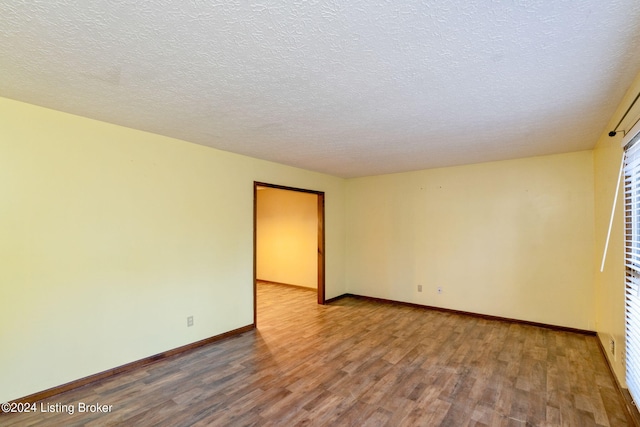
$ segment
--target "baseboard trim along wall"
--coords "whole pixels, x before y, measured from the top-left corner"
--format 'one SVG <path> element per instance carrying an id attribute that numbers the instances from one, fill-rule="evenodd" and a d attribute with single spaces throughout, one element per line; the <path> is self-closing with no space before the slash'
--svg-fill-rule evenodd
<path id="1" fill-rule="evenodd" d="M 625 415 L 626 415 L 629 425 L 640 426 L 640 413 L 634 403 L 629 391 L 621 386 L 614 372 L 614 370 L 606 354 L 606 350 L 603 346 L 600 334 L 598 334 L 598 345 L 612 377 L 613 377 L 617 390 L 622 397 L 624 402 Z"/>
<path id="2" fill-rule="evenodd" d="M 595 331 L 586 330 L 568 327 L 523 320 L 483 314 L 452 309 L 399 301 L 347 293 L 336 297 L 326 300 L 326 304 L 334 302 L 346 297 L 350 297 L 388 304 L 393 304 L 411 307 L 465 315 L 490 320 L 494 320 L 540 327 L 555 330 L 595 336 Z"/>
<path id="3" fill-rule="evenodd" d="M 17 399 L 11 402 L 33 403 L 83 386 L 115 375 L 134 370 L 161 360 L 185 353 L 221 340 L 229 338 L 249 331 L 255 329 L 255 324 L 251 324 L 246 326 L 176 348 L 120 366 L 64 384 Z"/>

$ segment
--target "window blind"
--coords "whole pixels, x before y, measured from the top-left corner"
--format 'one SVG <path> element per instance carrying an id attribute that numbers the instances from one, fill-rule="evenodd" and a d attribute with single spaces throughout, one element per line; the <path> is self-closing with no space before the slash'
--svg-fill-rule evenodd
<path id="1" fill-rule="evenodd" d="M 640 137 L 639 133 L 625 148 L 624 173 L 625 227 L 625 306 L 626 350 L 626 380 L 629 391 L 635 402 L 640 402 L 640 143 L 636 143 Z"/>

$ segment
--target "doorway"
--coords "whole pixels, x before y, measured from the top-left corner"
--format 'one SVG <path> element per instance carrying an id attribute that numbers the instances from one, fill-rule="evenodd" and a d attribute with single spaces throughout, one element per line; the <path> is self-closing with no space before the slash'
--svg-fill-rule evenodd
<path id="1" fill-rule="evenodd" d="M 264 189 L 270 189 L 285 190 L 291 192 L 303 193 L 306 195 L 314 195 L 316 200 L 315 209 L 317 221 L 317 225 L 316 229 L 317 237 L 316 241 L 317 251 L 315 262 L 317 266 L 316 280 L 317 296 L 317 304 L 325 304 L 325 259 L 324 204 L 324 192 L 297 188 L 278 185 L 260 182 L 254 182 L 254 216 L 253 239 L 253 296 L 254 318 L 254 325 L 257 325 L 257 290 L 258 268 L 258 248 L 257 244 L 258 236 L 258 192 Z"/>

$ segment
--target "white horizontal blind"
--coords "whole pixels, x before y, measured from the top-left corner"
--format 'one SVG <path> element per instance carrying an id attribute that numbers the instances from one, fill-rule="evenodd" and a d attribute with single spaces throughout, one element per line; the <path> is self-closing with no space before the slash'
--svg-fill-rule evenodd
<path id="1" fill-rule="evenodd" d="M 635 143 L 638 138 L 634 138 L 625 150 L 624 173 L 625 219 L 625 265 L 626 269 L 625 292 L 626 346 L 626 383 L 635 402 L 640 402 L 640 143 Z"/>

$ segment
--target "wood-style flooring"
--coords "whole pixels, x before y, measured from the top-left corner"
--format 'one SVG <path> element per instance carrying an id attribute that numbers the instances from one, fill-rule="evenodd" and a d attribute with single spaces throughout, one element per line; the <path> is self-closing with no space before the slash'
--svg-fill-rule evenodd
<path id="1" fill-rule="evenodd" d="M 316 426 L 628 426 L 622 404 L 595 337 L 518 324 L 347 297 L 326 306 L 317 305 L 314 291 L 272 284 L 258 284 L 258 329 L 208 346 L 47 399 L 43 405 L 67 404 L 76 406 L 76 413 L 0 414 L 1 426 L 97 426 L 114 425 L 137 426 Z M 113 405 L 112 412 L 104 414 L 77 413 L 78 402 Z"/>

